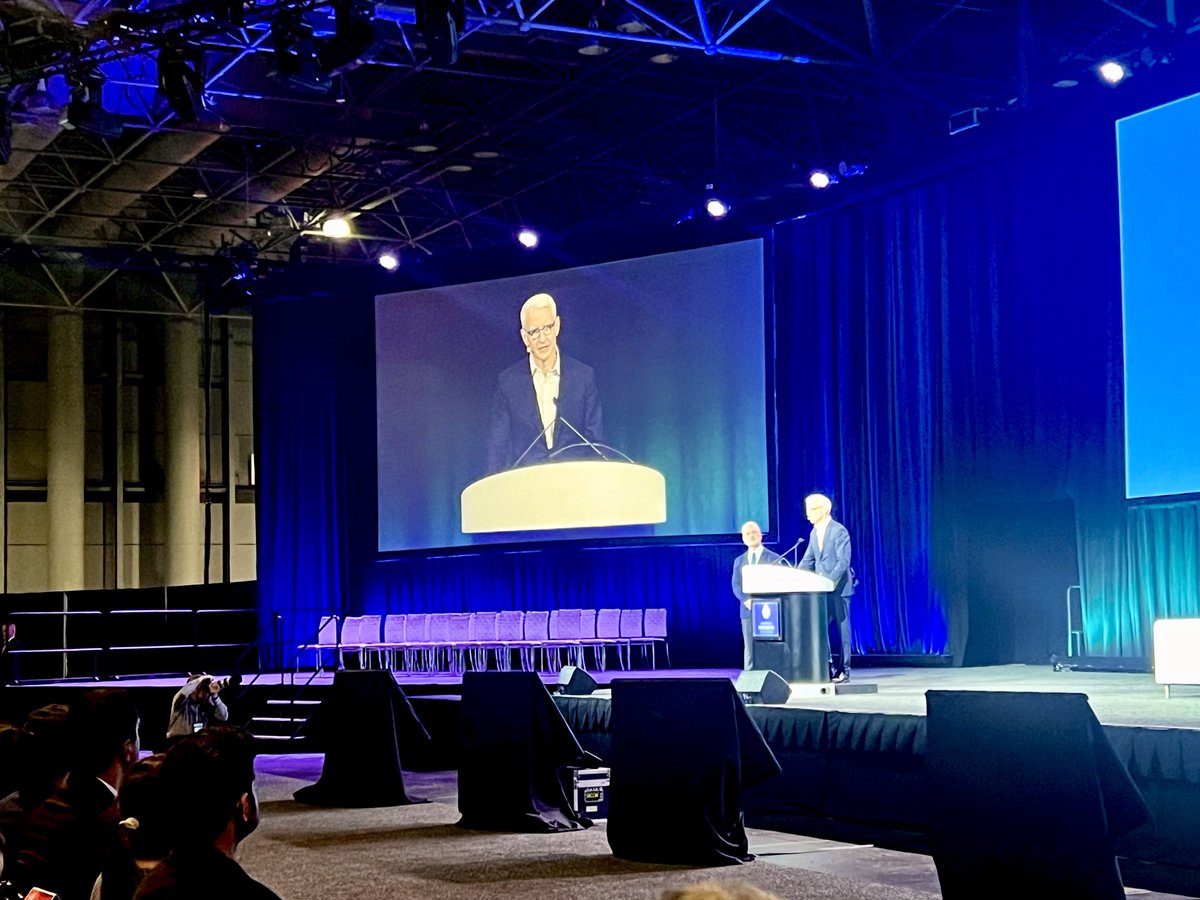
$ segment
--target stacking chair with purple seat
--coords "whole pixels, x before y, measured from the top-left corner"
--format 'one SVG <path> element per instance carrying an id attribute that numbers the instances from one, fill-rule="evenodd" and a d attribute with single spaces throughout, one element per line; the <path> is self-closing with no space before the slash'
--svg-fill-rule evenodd
<path id="1" fill-rule="evenodd" d="M 478 612 L 472 614 L 469 623 L 470 659 L 473 670 L 484 671 L 489 668 L 489 652 L 495 649 L 497 658 L 497 668 L 500 668 L 500 645 L 498 641 L 497 631 L 499 612 Z"/>
<path id="2" fill-rule="evenodd" d="M 568 664 L 584 667 L 583 654 L 583 646 L 581 640 L 581 611 L 577 609 L 561 609 L 550 612 L 546 649 L 551 658 L 548 662 L 550 670 L 559 670 L 563 664 L 561 657 L 565 656 Z"/>
<path id="3" fill-rule="evenodd" d="M 450 670 L 450 613 L 435 613 L 429 615 L 428 626 L 428 646 L 427 651 L 430 664 L 428 671 L 433 672 L 445 672 Z M 444 657 L 446 661 L 445 668 L 442 663 Z"/>
<path id="4" fill-rule="evenodd" d="M 388 670 L 393 671 L 397 670 L 396 661 L 396 655 L 404 648 L 407 616 L 403 614 L 389 614 L 384 618 L 382 642 L 380 648 L 383 653 Z"/>
<path id="5" fill-rule="evenodd" d="M 522 669 L 530 671 L 538 671 L 538 650 L 542 651 L 543 660 L 549 665 L 547 649 L 549 638 L 549 611 L 530 611 L 525 613 L 524 630 L 524 642 L 521 648 L 522 656 Z"/>
<path id="6" fill-rule="evenodd" d="M 324 650 L 332 651 L 338 660 L 335 664 L 336 669 L 340 664 L 340 657 L 338 653 L 339 641 L 338 629 L 339 618 L 335 613 L 321 618 L 317 636 L 314 642 L 299 645 L 297 649 L 296 662 L 296 668 L 299 669 L 301 656 L 305 651 L 312 651 L 314 655 L 314 668 L 317 673 L 322 672 Z"/>
<path id="7" fill-rule="evenodd" d="M 652 668 L 656 668 L 655 648 L 658 643 L 662 644 L 669 669 L 671 665 L 669 653 L 669 645 L 667 641 L 667 612 L 665 608 L 645 609 L 643 625 L 643 635 L 650 643 Z"/>
<path id="8" fill-rule="evenodd" d="M 647 655 L 647 649 L 652 648 L 654 641 L 646 638 L 643 629 L 643 611 L 639 609 L 622 609 L 620 613 L 620 635 L 626 643 L 627 662 L 632 669 L 632 648 L 637 647 L 641 649 L 643 660 Z"/>
<path id="9" fill-rule="evenodd" d="M 609 608 L 598 610 L 596 620 L 596 640 L 599 646 L 599 668 L 602 672 L 605 668 L 604 660 L 607 648 L 611 646 L 615 648 L 617 652 L 619 665 L 622 669 L 626 668 L 625 661 L 625 651 L 628 642 L 621 636 L 621 610 Z"/>
<path id="10" fill-rule="evenodd" d="M 603 645 L 598 640 L 596 630 L 597 611 L 593 609 L 580 609 L 580 623 L 579 638 L 581 646 L 581 655 L 585 662 L 584 668 L 586 668 L 586 653 L 588 649 L 592 649 L 594 665 L 597 671 L 603 671 L 605 662 Z"/>
<path id="11" fill-rule="evenodd" d="M 431 662 L 428 657 L 430 653 L 429 632 L 429 613 L 409 613 L 406 617 L 403 651 L 405 670 L 415 672 L 424 672 L 430 670 Z"/>
<path id="12" fill-rule="evenodd" d="M 465 669 L 466 657 L 471 648 L 470 625 L 472 614 L 468 613 L 450 613 L 447 631 L 449 670 L 452 674 L 461 674 Z"/>
<path id="13" fill-rule="evenodd" d="M 522 651 L 525 642 L 524 633 L 524 621 L 525 615 L 523 611 L 510 610 L 497 613 L 496 631 L 497 649 L 497 668 L 502 671 L 510 671 L 512 667 L 512 652 L 515 650 Z M 520 661 L 525 662 L 523 653 Z"/>

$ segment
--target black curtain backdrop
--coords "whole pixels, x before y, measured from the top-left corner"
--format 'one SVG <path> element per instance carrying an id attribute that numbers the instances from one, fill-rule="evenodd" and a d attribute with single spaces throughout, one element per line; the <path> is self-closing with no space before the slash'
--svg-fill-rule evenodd
<path id="1" fill-rule="evenodd" d="M 963 662 L 979 565 L 973 556 L 980 535 L 1000 535 L 1009 548 L 988 558 L 1023 575 L 1006 575 L 1001 603 L 1038 614 L 1007 617 L 1013 629 L 1041 628 L 1039 634 L 997 635 L 995 647 L 972 643 L 981 660 L 1037 662 L 1065 647 L 1065 594 L 1073 567 L 1047 563 L 1050 546 L 1077 546 L 1086 653 L 1093 656 L 1147 656 L 1154 617 L 1200 613 L 1200 504 L 1129 505 L 1124 500 L 1119 242 L 1112 118 L 1062 117 L 1003 143 L 959 171 L 848 207 L 776 226 L 771 257 L 775 287 L 780 536 L 785 545 L 807 531 L 802 496 L 813 489 L 828 493 L 852 535 L 860 585 L 852 604 L 855 654 L 947 654 Z M 371 298 L 365 294 L 262 305 L 255 320 L 259 440 L 259 576 L 264 622 L 281 615 L 286 652 L 315 633 L 320 613 L 666 606 L 676 665 L 736 665 L 740 654 L 738 615 L 727 582 L 739 544 L 585 549 L 557 546 L 515 553 L 375 559 L 374 389 Z M 1075 508 L 1074 535 L 1046 534 L 1045 504 Z M 981 509 L 1010 518 L 1002 524 L 977 520 Z"/>

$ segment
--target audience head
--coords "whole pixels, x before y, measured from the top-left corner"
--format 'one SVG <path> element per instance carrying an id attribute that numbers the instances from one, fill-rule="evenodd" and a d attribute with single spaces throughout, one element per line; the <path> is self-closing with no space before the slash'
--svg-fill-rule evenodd
<path id="1" fill-rule="evenodd" d="M 70 708 L 63 704 L 50 704 L 30 712 L 18 736 L 17 755 L 20 777 L 21 803 L 27 807 L 39 803 L 51 794 L 71 767 L 71 754 L 75 750 L 70 729 Z"/>
<path id="2" fill-rule="evenodd" d="M 155 863 L 164 859 L 169 851 L 165 817 L 168 801 L 162 790 L 160 776 L 164 755 L 156 754 L 135 762 L 126 775 L 118 799 L 120 819 L 117 844 L 110 853 L 102 871 L 100 900 L 126 899 L 133 896 L 148 867 L 139 864 Z"/>
<path id="3" fill-rule="evenodd" d="M 169 841 L 175 853 L 213 847 L 228 834 L 234 847 L 258 825 L 258 807 L 254 789 L 254 739 L 239 727 L 215 725 L 183 738 L 167 752 L 162 766 L 161 789 L 171 800 L 169 815 Z"/>
<path id="4" fill-rule="evenodd" d="M 118 800 L 122 828 L 134 857 L 142 860 L 163 859 L 169 851 L 165 829 L 166 796 L 163 792 L 160 777 L 165 754 L 159 753 L 139 760 L 128 770 Z"/>
<path id="5" fill-rule="evenodd" d="M 139 738 L 139 714 L 128 692 L 122 689 L 96 689 L 88 692 L 83 699 L 72 704 L 70 712 L 71 733 L 74 743 L 74 756 L 71 767 L 72 773 L 79 772 L 100 776 L 116 766 L 116 773 L 122 775 L 138 759 L 140 747 Z"/>
<path id="6" fill-rule="evenodd" d="M 661 900 L 781 900 L 777 895 L 743 882 L 724 884 L 714 881 L 706 881 L 680 888 L 669 889 L 662 894 Z"/>

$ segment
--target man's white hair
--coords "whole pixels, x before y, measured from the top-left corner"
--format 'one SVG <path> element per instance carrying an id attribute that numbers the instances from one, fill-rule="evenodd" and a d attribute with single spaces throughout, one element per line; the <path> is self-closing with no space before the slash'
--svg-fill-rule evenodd
<path id="1" fill-rule="evenodd" d="M 740 533 L 744 533 L 747 528 L 751 526 L 757 529 L 761 532 L 761 529 L 757 522 L 753 520 L 748 520 L 743 524 L 739 530 Z"/>
<path id="2" fill-rule="evenodd" d="M 523 327 L 528 313 L 538 309 L 548 309 L 555 318 L 557 318 L 557 312 L 556 303 L 553 297 L 547 293 L 537 293 L 526 300 L 522 306 L 520 312 L 520 322 Z"/>
<path id="3" fill-rule="evenodd" d="M 831 510 L 832 508 L 832 502 L 830 498 L 823 494 L 819 493 L 810 493 L 805 498 L 805 504 L 808 505 L 810 501 L 818 504 L 826 509 Z"/>

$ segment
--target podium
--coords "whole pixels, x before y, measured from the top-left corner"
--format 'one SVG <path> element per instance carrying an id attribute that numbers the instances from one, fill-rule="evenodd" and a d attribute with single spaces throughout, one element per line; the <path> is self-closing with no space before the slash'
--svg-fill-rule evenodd
<path id="1" fill-rule="evenodd" d="M 465 534 L 658 524 L 667 521 L 665 476 L 653 468 L 629 462 L 596 459 L 548 462 L 499 472 L 476 481 L 466 487 L 461 493 L 461 530 Z"/>
<path id="2" fill-rule="evenodd" d="M 754 669 L 772 669 L 790 683 L 829 683 L 829 642 L 827 628 L 826 595 L 834 589 L 835 583 L 828 578 L 808 570 L 773 564 L 742 567 L 742 591 L 753 600 L 756 622 L 761 614 L 759 606 L 765 600 L 779 598 L 778 623 L 773 637 L 754 636 L 752 651 Z"/>

